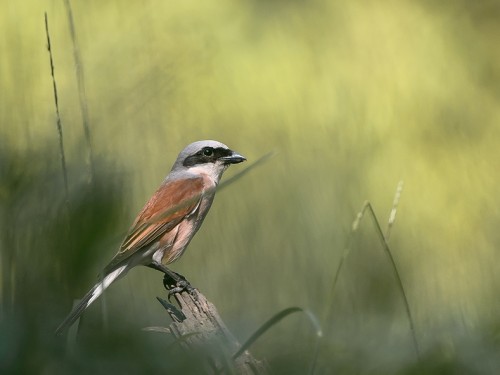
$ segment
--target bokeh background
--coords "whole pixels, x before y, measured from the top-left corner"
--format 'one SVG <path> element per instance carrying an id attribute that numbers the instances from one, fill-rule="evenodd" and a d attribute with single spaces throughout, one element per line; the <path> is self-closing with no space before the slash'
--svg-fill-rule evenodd
<path id="1" fill-rule="evenodd" d="M 86 313 L 77 344 L 70 347 L 51 333 L 70 309 L 73 299 L 83 296 L 115 252 L 135 216 L 169 170 L 179 150 L 198 139 L 218 139 L 253 161 L 273 150 L 275 156 L 219 193 L 208 217 L 183 258 L 173 266 L 214 302 L 224 320 L 241 342 L 272 315 L 292 305 L 309 309 L 319 318 L 325 334 L 316 367 L 317 373 L 492 374 L 500 372 L 500 287 L 498 186 L 500 182 L 500 3 L 494 0 L 412 1 L 243 0 L 239 1 L 71 1 L 72 19 L 68 16 L 68 1 L 0 1 L 0 129 L 1 271 L 0 373 L 193 373 L 192 362 L 181 359 L 162 334 L 141 332 L 144 326 L 166 326 L 169 322 L 154 296 L 165 295 L 158 272 L 142 267 L 133 270 Z M 274 327 L 251 348 L 255 357 L 266 358 L 275 373 L 305 373 L 310 365 L 315 337 L 307 319 L 298 313 Z M 404 186 L 389 244 L 402 279 L 412 314 L 421 357 L 417 361 L 402 298 L 371 219 L 365 216 L 358 232 L 353 236 L 350 225 L 366 200 L 371 201 L 381 225 L 385 229 L 399 180 Z M 68 179 L 68 195 L 64 185 L 43 12 L 48 14 Z M 334 290 L 331 283 L 348 242 L 351 250 Z M 238 164 L 226 172 L 226 179 L 246 166 Z"/>

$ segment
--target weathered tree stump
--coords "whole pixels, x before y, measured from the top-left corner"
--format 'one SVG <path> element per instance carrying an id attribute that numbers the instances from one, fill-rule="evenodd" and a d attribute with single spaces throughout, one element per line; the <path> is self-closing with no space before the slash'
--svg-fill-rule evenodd
<path id="1" fill-rule="evenodd" d="M 264 361 L 256 360 L 247 350 L 235 358 L 234 354 L 238 352 L 241 346 L 234 336 L 229 330 L 220 317 L 214 305 L 209 301 L 196 289 L 185 291 L 173 295 L 178 304 L 180 309 L 166 301 L 158 298 L 173 321 L 169 327 L 171 333 L 179 340 L 183 349 L 193 353 L 205 352 L 208 356 L 205 368 L 208 374 L 219 374 L 230 373 L 254 375 L 268 373 L 267 366 Z"/>

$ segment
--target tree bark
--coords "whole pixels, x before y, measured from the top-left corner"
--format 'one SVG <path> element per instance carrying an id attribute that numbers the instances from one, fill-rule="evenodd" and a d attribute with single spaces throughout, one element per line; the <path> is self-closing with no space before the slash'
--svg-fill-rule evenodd
<path id="1" fill-rule="evenodd" d="M 233 354 L 237 352 L 241 346 L 222 320 L 213 304 L 209 301 L 196 289 L 181 292 L 173 295 L 179 305 L 180 310 L 175 306 L 159 298 L 172 320 L 169 328 L 171 333 L 180 340 L 180 344 L 185 350 L 195 353 L 201 350 L 209 356 L 205 367 L 207 374 L 243 374 L 247 375 L 268 374 L 266 362 L 257 360 L 247 351 L 233 359 Z"/>

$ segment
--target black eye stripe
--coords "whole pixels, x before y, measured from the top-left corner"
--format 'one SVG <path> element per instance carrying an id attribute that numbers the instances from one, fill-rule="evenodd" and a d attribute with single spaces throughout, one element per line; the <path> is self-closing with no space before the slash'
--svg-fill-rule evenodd
<path id="1" fill-rule="evenodd" d="M 183 165 L 188 167 L 200 164 L 210 163 L 214 163 L 218 159 L 225 156 L 230 156 L 232 153 L 232 151 L 228 149 L 220 147 L 216 148 L 209 147 L 205 147 L 199 151 L 194 154 L 189 156 L 184 160 Z"/>

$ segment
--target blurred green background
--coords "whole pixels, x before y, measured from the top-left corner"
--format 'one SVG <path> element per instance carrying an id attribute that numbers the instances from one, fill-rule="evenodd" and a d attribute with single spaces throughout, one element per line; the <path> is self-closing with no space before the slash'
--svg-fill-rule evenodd
<path id="1" fill-rule="evenodd" d="M 325 333 L 316 373 L 438 373 L 491 374 L 500 372 L 500 287 L 498 186 L 500 182 L 500 2 L 492 0 L 412 1 L 243 0 L 239 1 L 71 1 L 75 33 L 85 89 L 91 152 L 85 137 L 70 25 L 65 1 L 0 1 L 0 127 L 1 271 L 0 373 L 145 373 L 198 371 L 176 357 L 161 335 L 141 332 L 140 327 L 168 325 L 168 320 L 154 296 L 165 295 L 158 272 L 140 267 L 112 287 L 86 314 L 78 347 L 70 352 L 51 333 L 69 310 L 73 299 L 83 296 L 115 252 L 134 217 L 167 173 L 180 149 L 198 139 L 218 139 L 247 157 L 250 163 L 271 150 L 276 156 L 218 194 L 207 220 L 182 259 L 171 268 L 183 274 L 211 300 L 236 336 L 242 340 L 274 313 L 291 306 L 307 307 L 319 317 Z M 314 336 L 305 318 L 297 314 L 275 327 L 251 349 L 255 356 L 267 359 L 276 373 L 305 373 L 311 360 Z M 370 219 L 363 222 L 335 291 L 331 291 L 335 270 L 351 236 L 351 224 L 366 199 L 371 202 L 385 228 L 398 181 L 405 183 L 390 243 L 409 300 L 422 359 L 417 363 L 401 296 Z M 69 199 L 65 197 L 43 12 L 48 13 L 68 173 Z M 226 172 L 226 179 L 246 166 L 238 165 Z M 103 318 L 110 325 L 106 334 L 101 331 Z"/>

